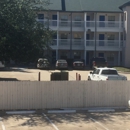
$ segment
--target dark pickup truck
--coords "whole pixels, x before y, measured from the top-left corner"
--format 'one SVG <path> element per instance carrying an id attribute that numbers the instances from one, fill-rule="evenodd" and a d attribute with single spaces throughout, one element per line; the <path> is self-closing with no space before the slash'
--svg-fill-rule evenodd
<path id="1" fill-rule="evenodd" d="M 90 68 L 93 69 L 99 67 L 107 67 L 108 64 L 107 63 L 106 59 L 102 57 L 95 57 L 97 58 L 92 58 L 90 64 Z"/>

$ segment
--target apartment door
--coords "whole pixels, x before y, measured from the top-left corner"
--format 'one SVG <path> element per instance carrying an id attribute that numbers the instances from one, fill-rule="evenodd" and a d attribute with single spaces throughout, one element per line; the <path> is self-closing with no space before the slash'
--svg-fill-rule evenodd
<path id="1" fill-rule="evenodd" d="M 100 15 L 99 18 L 100 23 L 99 21 L 99 27 L 105 27 L 105 21 L 104 23 L 105 19 L 105 16 L 104 15 Z"/>
<path id="2" fill-rule="evenodd" d="M 104 34 L 99 34 L 99 46 L 104 46 L 104 41 L 105 37 Z"/>
<path id="3" fill-rule="evenodd" d="M 57 26 L 57 15 L 52 15 L 52 19 L 53 21 L 52 22 L 53 26 Z"/>
<path id="4" fill-rule="evenodd" d="M 87 27 L 90 27 L 90 16 L 87 16 L 86 20 L 87 22 Z"/>
<path id="5" fill-rule="evenodd" d="M 86 45 L 89 46 L 90 44 L 90 40 L 89 42 L 90 38 L 90 34 L 86 34 Z"/>

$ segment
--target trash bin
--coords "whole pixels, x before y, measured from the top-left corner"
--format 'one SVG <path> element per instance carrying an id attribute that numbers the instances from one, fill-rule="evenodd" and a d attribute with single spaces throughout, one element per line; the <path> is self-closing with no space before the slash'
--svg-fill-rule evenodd
<path id="1" fill-rule="evenodd" d="M 55 81 L 58 80 L 56 81 L 68 80 L 68 72 L 55 72 L 51 74 L 51 81 Z"/>

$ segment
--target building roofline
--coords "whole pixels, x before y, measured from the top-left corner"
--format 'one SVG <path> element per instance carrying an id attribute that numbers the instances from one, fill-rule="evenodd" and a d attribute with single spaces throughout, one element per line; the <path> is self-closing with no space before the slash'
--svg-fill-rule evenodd
<path id="1" fill-rule="evenodd" d="M 43 11 L 49 11 L 53 12 L 52 11 L 60 12 L 69 13 L 67 12 L 74 13 L 83 13 L 87 12 L 100 13 L 123 13 L 123 11 L 69 11 L 57 10 L 53 10 L 47 9 L 49 10 L 40 10 Z"/>
<path id="2" fill-rule="evenodd" d="M 119 7 L 120 10 L 121 8 L 121 11 L 124 7 L 129 6 L 130 6 L 130 1 L 128 2 L 127 2 Z"/>

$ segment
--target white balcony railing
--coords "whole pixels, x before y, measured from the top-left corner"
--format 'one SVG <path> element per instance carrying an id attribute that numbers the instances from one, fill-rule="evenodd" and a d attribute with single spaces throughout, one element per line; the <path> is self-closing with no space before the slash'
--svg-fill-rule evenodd
<path id="1" fill-rule="evenodd" d="M 81 49 L 84 49 L 84 40 L 82 39 L 72 39 L 72 40 L 71 42 L 71 39 L 62 39 L 56 40 L 58 39 L 53 39 L 51 43 L 50 42 L 50 46 L 56 48 L 58 47 L 62 49 L 69 49 L 72 42 L 72 48 L 74 49 L 75 48 Z M 96 42 L 96 46 L 100 48 L 105 48 L 103 49 L 107 48 L 105 49 L 114 48 L 122 48 L 123 46 L 123 42 L 122 40 L 119 44 L 119 40 L 97 40 Z M 94 47 L 95 45 L 95 40 L 86 40 L 86 47 Z"/>
<path id="2" fill-rule="evenodd" d="M 115 27 L 113 28 L 119 28 L 120 26 L 123 27 L 123 22 L 115 21 L 97 21 L 96 25 L 97 23 L 97 27 L 103 28 L 107 28 L 107 27 L 111 28 Z M 87 27 L 95 27 L 95 21 L 87 21 L 86 24 Z"/>
<path id="3" fill-rule="evenodd" d="M 52 26 L 57 27 L 55 26 L 66 27 L 70 27 L 71 25 L 71 21 L 67 20 L 66 21 L 58 20 L 51 20 L 45 19 L 47 20 L 43 19 L 44 20 L 37 19 L 37 21 L 42 23 L 46 26 Z M 97 28 L 116 28 L 123 27 L 123 22 L 117 21 L 97 21 L 96 25 L 97 23 Z M 84 21 L 72 21 L 72 27 L 82 27 L 83 28 L 85 24 L 84 25 Z M 86 21 L 86 27 L 95 27 L 95 21 Z"/>
<path id="4" fill-rule="evenodd" d="M 96 42 L 96 46 L 99 47 L 122 47 L 123 46 L 123 42 L 122 40 L 120 44 L 119 41 L 120 40 L 97 40 Z M 95 45 L 95 40 L 87 40 L 86 42 L 86 46 L 91 47 Z"/>
<path id="5" fill-rule="evenodd" d="M 84 46 L 84 40 L 82 39 L 72 39 L 72 46 Z M 59 46 L 67 46 L 71 44 L 71 39 L 59 39 Z"/>
<path id="6" fill-rule="evenodd" d="M 84 21 L 72 21 L 72 27 L 84 27 Z M 59 26 L 62 27 L 70 27 L 71 25 L 71 21 L 59 21 Z"/>

